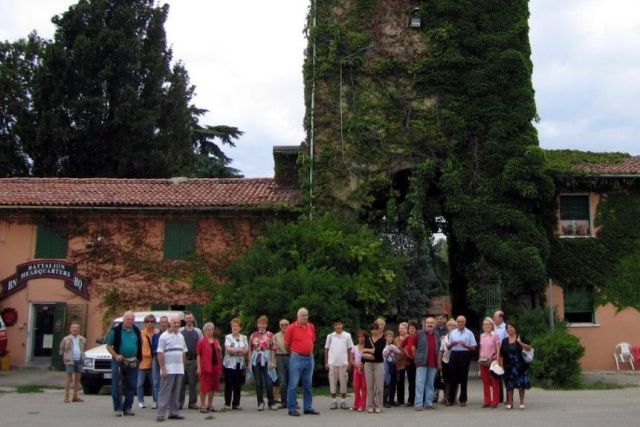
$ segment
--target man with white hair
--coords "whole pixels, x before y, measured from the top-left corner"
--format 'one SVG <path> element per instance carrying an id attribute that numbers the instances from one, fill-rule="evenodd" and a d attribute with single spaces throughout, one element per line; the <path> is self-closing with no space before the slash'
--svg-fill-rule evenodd
<path id="1" fill-rule="evenodd" d="M 178 315 L 173 315 L 170 320 L 170 328 L 161 335 L 159 339 L 157 351 L 158 362 L 160 366 L 161 381 L 158 397 L 158 409 L 156 421 L 164 421 L 167 410 L 169 411 L 168 419 L 173 419 L 180 420 L 185 418 L 179 412 L 179 403 L 181 386 L 185 370 L 184 361 L 187 348 L 183 335 L 179 332 L 180 324 L 180 319 Z"/>
<path id="2" fill-rule="evenodd" d="M 467 385 L 469 369 L 469 365 L 472 353 L 477 348 L 477 343 L 473 334 L 470 330 L 466 328 L 466 318 L 463 316 L 458 316 L 456 320 L 457 324 L 457 328 L 450 332 L 449 337 L 448 349 L 451 350 L 449 358 L 451 379 L 448 402 L 444 406 L 452 406 L 455 402 L 455 396 L 458 384 L 460 386 L 460 393 L 459 402 L 460 406 L 465 407 L 467 400 Z"/>
<path id="3" fill-rule="evenodd" d="M 494 329 L 494 333 L 498 335 L 500 344 L 507 336 L 505 317 L 504 312 L 500 310 L 496 310 L 494 314 L 493 319 L 495 325 Z M 503 376 L 499 376 L 498 379 L 500 383 L 499 394 L 499 401 L 501 404 L 504 400 L 504 383 Z"/>
<path id="4" fill-rule="evenodd" d="M 495 325 L 494 332 L 499 336 L 500 342 L 507 337 L 506 326 L 504 319 L 504 312 L 498 309 L 493 316 L 493 320 Z"/>
<path id="5" fill-rule="evenodd" d="M 134 325 L 135 315 L 131 310 L 124 313 L 123 323 L 117 325 L 112 328 L 106 338 L 107 350 L 112 356 L 111 364 L 112 372 L 112 385 L 111 390 L 112 394 L 113 406 L 116 416 L 133 416 L 132 407 L 137 386 L 138 370 L 139 364 L 142 359 L 142 339 L 140 330 Z M 124 403 L 120 391 L 120 382 L 122 382 L 124 394 Z"/>
<path id="6" fill-rule="evenodd" d="M 313 347 L 316 339 L 316 334 L 314 325 L 308 321 L 308 312 L 306 308 L 300 308 L 297 313 L 297 321 L 290 324 L 286 331 L 285 338 L 285 344 L 290 352 L 289 371 L 289 383 L 287 395 L 288 401 L 288 413 L 292 416 L 300 416 L 300 412 L 296 409 L 297 397 L 297 386 L 301 378 L 303 387 L 303 413 L 311 415 L 320 415 L 312 406 L 312 378 L 314 367 Z"/>

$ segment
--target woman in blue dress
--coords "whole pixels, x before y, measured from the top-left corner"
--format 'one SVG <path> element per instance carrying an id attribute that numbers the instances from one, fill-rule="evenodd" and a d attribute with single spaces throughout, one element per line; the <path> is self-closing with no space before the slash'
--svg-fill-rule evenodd
<path id="1" fill-rule="evenodd" d="M 525 409 L 524 399 L 525 395 L 525 390 L 530 388 L 530 381 L 528 372 L 529 368 L 529 364 L 525 362 L 522 353 L 523 349 L 529 351 L 532 347 L 527 343 L 525 343 L 517 333 L 517 327 L 512 323 L 507 323 L 507 337 L 502 341 L 500 349 L 500 364 L 504 369 L 504 381 L 507 394 L 506 408 L 510 410 L 513 406 L 513 397 L 515 388 L 519 389 L 520 409 Z"/>

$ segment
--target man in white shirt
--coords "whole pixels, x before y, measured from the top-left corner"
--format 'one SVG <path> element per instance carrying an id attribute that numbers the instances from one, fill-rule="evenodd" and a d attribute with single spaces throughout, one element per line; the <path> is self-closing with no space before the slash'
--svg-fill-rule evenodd
<path id="1" fill-rule="evenodd" d="M 348 409 L 349 407 L 346 402 L 349 361 L 349 353 L 353 347 L 351 335 L 343 330 L 343 322 L 337 319 L 334 323 L 335 331 L 327 336 L 325 347 L 325 367 L 329 372 L 330 391 L 332 399 L 330 409 L 338 409 L 336 408 Z M 337 385 L 338 381 L 340 385 L 341 401 L 339 406 L 337 400 Z"/>
<path id="2" fill-rule="evenodd" d="M 507 337 L 506 327 L 506 323 L 504 321 L 504 312 L 500 310 L 494 312 L 493 320 L 495 325 L 494 332 L 499 336 L 500 342 Z"/>
<path id="3" fill-rule="evenodd" d="M 467 398 L 467 385 L 469 368 L 472 352 L 476 350 L 477 344 L 475 337 L 471 331 L 465 327 L 467 319 L 463 316 L 458 316 L 456 320 L 458 328 L 450 332 L 448 347 L 451 351 L 449 358 L 451 376 L 450 381 L 449 399 L 445 406 L 450 406 L 454 404 L 455 400 L 455 396 L 458 384 L 460 385 L 460 393 L 459 402 L 462 407 L 466 406 Z"/>
<path id="4" fill-rule="evenodd" d="M 169 414 L 168 418 L 180 420 L 185 418 L 179 414 L 179 405 L 180 391 L 184 374 L 184 360 L 187 348 L 183 335 L 179 332 L 180 324 L 180 319 L 178 315 L 174 315 L 170 320 L 170 328 L 161 335 L 158 343 L 157 354 L 161 377 L 160 388 L 158 398 L 158 406 L 157 421 L 164 421 L 167 410 L 168 408 Z"/>
<path id="5" fill-rule="evenodd" d="M 498 336 L 501 342 L 507 337 L 506 324 L 504 320 L 504 311 L 499 310 L 494 313 L 493 319 L 495 326 L 494 331 Z M 504 383 L 503 376 L 499 376 L 500 386 L 499 401 L 501 404 L 504 400 Z"/>

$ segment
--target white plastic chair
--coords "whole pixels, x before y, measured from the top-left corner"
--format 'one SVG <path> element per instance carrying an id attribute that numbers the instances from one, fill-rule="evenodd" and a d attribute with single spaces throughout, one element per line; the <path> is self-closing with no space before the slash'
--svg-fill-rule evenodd
<path id="1" fill-rule="evenodd" d="M 635 370 L 634 363 L 634 357 L 631 351 L 631 347 L 629 343 L 625 342 L 617 343 L 614 353 L 614 358 L 616 365 L 617 370 L 620 371 L 620 363 L 629 363 L 632 369 Z"/>

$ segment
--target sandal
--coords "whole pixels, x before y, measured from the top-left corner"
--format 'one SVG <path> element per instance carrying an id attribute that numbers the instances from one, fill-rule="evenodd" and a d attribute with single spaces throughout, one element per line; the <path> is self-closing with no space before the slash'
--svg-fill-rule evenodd
<path id="1" fill-rule="evenodd" d="M 205 414 L 209 412 L 210 411 L 206 408 L 200 408 L 200 413 L 201 413 Z"/>

